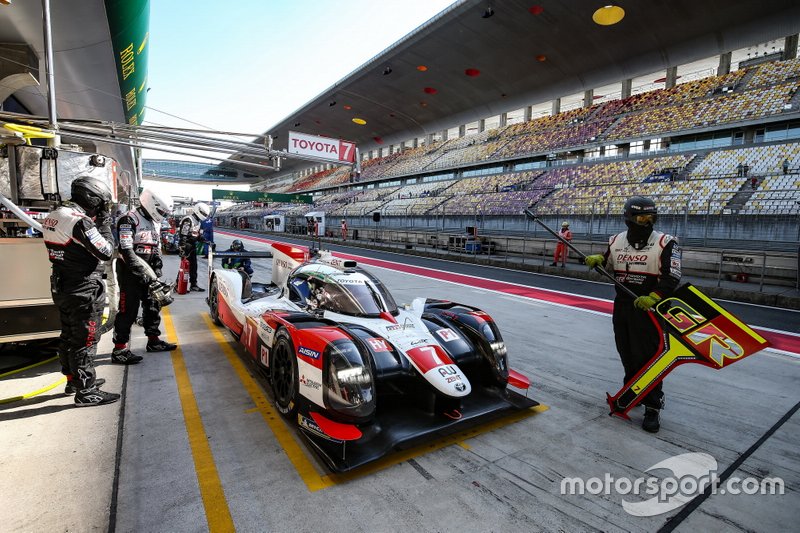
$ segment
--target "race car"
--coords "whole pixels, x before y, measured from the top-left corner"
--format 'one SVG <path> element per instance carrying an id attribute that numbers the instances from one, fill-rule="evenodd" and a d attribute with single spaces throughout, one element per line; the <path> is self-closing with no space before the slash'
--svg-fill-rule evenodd
<path id="1" fill-rule="evenodd" d="M 490 316 L 476 307 L 442 300 L 420 298 L 400 307 L 381 281 L 354 261 L 337 258 L 331 254 L 278 243 L 272 244 L 272 283 L 254 283 L 244 271 L 212 267 L 215 257 L 266 257 L 268 252 L 209 252 L 209 312 L 213 321 L 228 328 L 270 381 L 276 410 L 297 426 L 332 471 L 346 471 L 434 435 L 446 435 L 505 414 L 538 405 L 527 396 L 530 379 L 508 367 L 507 349 L 497 326 Z M 509 385 L 526 392 L 525 396 L 511 389 Z"/>
<path id="2" fill-rule="evenodd" d="M 166 219 L 162 221 L 160 231 L 161 245 L 162 253 L 166 254 L 177 253 L 178 249 L 178 236 L 176 233 L 175 227 Z"/>

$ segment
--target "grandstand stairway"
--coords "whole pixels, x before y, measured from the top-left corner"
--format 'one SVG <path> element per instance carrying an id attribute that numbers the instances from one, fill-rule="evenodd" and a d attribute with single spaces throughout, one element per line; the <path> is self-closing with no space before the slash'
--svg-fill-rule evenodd
<path id="1" fill-rule="evenodd" d="M 734 90 L 734 92 L 738 93 L 743 92 L 748 89 L 749 81 L 755 76 L 759 69 L 757 68 L 749 68 L 739 81 Z"/>
<path id="2" fill-rule="evenodd" d="M 692 157 L 690 162 L 685 166 L 683 171 L 685 176 L 689 177 L 693 175 L 694 171 L 701 162 L 705 159 L 709 152 L 706 152 L 701 154 L 697 154 Z"/>
<path id="3" fill-rule="evenodd" d="M 739 190 L 723 208 L 732 212 L 737 213 L 742 210 L 747 202 L 757 190 L 752 188 L 750 180 L 748 178 L 742 185 Z"/>
<path id="4" fill-rule="evenodd" d="M 796 90 L 794 94 L 787 104 L 790 105 L 792 110 L 796 110 L 800 109 L 800 90 Z"/>
<path id="5" fill-rule="evenodd" d="M 596 138 L 595 143 L 600 143 L 606 140 L 609 134 L 613 133 L 613 132 L 617 125 L 627 117 L 626 113 L 618 115 L 616 119 L 603 131 L 599 132 Z"/>

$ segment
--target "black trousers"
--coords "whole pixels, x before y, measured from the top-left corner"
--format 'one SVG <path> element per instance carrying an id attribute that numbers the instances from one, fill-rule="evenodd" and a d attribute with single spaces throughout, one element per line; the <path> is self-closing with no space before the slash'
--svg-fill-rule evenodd
<path id="1" fill-rule="evenodd" d="M 140 305 L 142 309 L 142 315 L 145 334 L 149 337 L 161 335 L 159 327 L 161 319 L 160 314 L 161 307 L 150 297 L 148 289 L 126 269 L 122 261 L 117 261 L 117 279 L 119 287 L 119 308 L 114 325 L 114 334 L 113 339 L 115 344 L 123 344 L 129 342 L 131 328 L 137 317 Z"/>
<path id="2" fill-rule="evenodd" d="M 69 380 L 75 382 L 80 390 L 91 389 L 94 385 L 96 376 L 94 361 L 105 302 L 105 288 L 101 279 L 61 279 L 52 284 L 52 297 L 60 312 L 61 330 L 58 353 L 63 372 L 67 375 Z"/>
<path id="3" fill-rule="evenodd" d="M 636 375 L 657 352 L 661 341 L 661 327 L 657 319 L 652 313 L 639 310 L 634 307 L 632 299 L 617 297 L 614 303 L 612 319 L 616 345 L 619 354 L 625 371 L 624 382 L 626 383 Z M 664 398 L 661 381 L 643 399 L 641 403 L 646 406 L 659 409 L 663 407 Z"/>
<path id="4" fill-rule="evenodd" d="M 190 269 L 190 286 L 197 286 L 197 258 L 196 243 L 191 248 L 191 250 L 187 257 L 189 261 Z"/>

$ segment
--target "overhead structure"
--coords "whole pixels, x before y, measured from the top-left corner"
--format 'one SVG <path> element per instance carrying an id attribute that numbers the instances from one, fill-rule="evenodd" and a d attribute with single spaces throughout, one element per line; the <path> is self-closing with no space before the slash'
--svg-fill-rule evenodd
<path id="1" fill-rule="evenodd" d="M 460 0 L 265 131 L 263 136 L 272 135 L 276 150 L 288 149 L 289 131 L 352 140 L 363 152 L 426 135 L 539 103 L 739 49 L 749 45 L 797 34 L 800 29 L 800 4 L 794 0 L 671 2 L 618 1 L 596 14 L 604 5 L 592 0 L 548 1 L 505 0 L 488 5 L 485 0 Z M 308 166 L 298 162 L 288 162 L 282 170 L 295 171 Z M 244 152 L 231 159 L 252 160 Z"/>
<path id="2" fill-rule="evenodd" d="M 56 106 L 59 119 L 94 119 L 129 124 L 140 124 L 144 113 L 147 90 L 147 76 L 149 24 L 149 0 L 83 0 L 79 2 L 51 1 L 49 12 L 52 32 Z M 45 64 L 45 43 L 42 20 L 43 4 L 39 1 L 19 1 L 0 6 L 0 79 L 0 85 L 7 86 L 3 79 L 14 75 L 11 94 L 1 92 L 0 104 L 11 96 L 14 102 L 4 110 L 37 115 L 48 115 L 48 88 Z M 130 151 L 118 145 L 97 146 L 86 140 L 62 136 L 62 143 L 84 144 L 88 151 L 103 152 L 117 160 L 127 171 L 133 171 L 133 158 Z"/>

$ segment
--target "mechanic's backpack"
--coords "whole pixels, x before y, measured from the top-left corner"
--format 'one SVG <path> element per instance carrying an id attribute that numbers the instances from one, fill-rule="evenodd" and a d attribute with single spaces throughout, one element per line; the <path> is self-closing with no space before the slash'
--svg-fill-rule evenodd
<path id="1" fill-rule="evenodd" d="M 186 294 L 188 291 L 190 276 L 189 269 L 190 271 L 190 266 L 188 258 L 183 257 L 181 260 L 180 267 L 178 273 L 176 288 L 176 292 L 181 295 Z"/>

